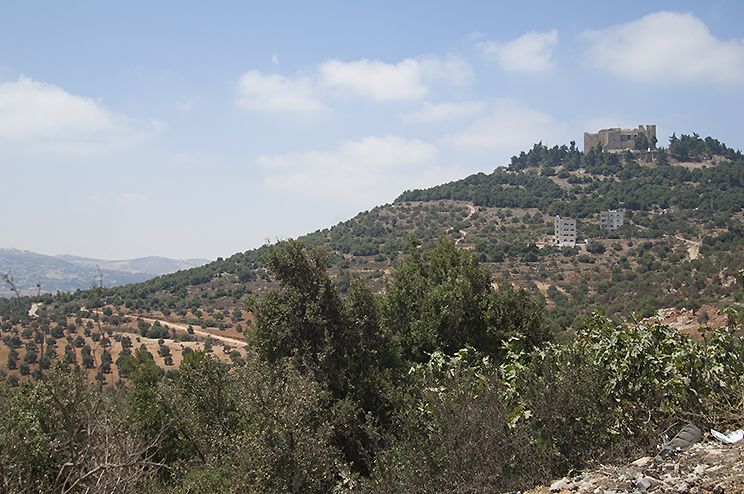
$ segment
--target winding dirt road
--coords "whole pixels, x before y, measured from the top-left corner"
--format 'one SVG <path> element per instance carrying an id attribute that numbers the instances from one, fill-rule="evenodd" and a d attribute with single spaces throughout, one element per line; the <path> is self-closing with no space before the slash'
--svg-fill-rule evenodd
<path id="1" fill-rule="evenodd" d="M 225 343 L 229 343 L 235 345 L 246 346 L 246 341 L 211 333 L 195 328 L 192 327 L 194 334 L 205 337 L 209 336 L 214 340 L 219 340 Z M 157 321 L 163 326 L 168 328 L 172 327 L 183 331 L 188 332 L 188 324 L 175 323 L 165 320 L 148 317 L 144 317 L 132 315 L 128 316 L 134 320 L 140 319 L 150 324 L 152 324 Z M 100 314 L 100 310 L 94 311 Z"/>

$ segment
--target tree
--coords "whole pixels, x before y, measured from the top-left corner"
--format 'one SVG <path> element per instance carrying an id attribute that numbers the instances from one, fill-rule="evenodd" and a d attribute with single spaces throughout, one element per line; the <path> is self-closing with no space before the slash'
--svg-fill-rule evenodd
<path id="1" fill-rule="evenodd" d="M 132 347 L 132 343 L 131 338 L 127 336 L 123 336 L 120 341 L 122 348 L 130 348 Z"/>
<path id="2" fill-rule="evenodd" d="M 100 373 L 107 374 L 111 372 L 112 357 L 109 351 L 104 351 L 101 356 Z"/>
<path id="3" fill-rule="evenodd" d="M 92 351 L 90 346 L 86 344 L 86 345 L 81 348 L 81 358 L 83 366 L 88 369 L 95 367 L 95 360 L 92 355 Z"/>
<path id="4" fill-rule="evenodd" d="M 667 153 L 665 149 L 659 149 L 657 157 L 657 165 L 660 166 L 665 166 L 669 165 L 667 154 Z"/>
<path id="5" fill-rule="evenodd" d="M 28 350 L 24 356 L 24 362 L 28 364 L 33 364 L 37 362 L 38 358 L 38 354 L 33 350 Z"/>
<path id="6" fill-rule="evenodd" d="M 60 325 L 57 325 L 51 329 L 51 336 L 58 339 L 63 338 L 64 338 L 64 327 Z"/>
<path id="7" fill-rule="evenodd" d="M 256 326 L 251 336 L 251 342 L 261 358 L 272 364 L 285 357 L 291 358 L 299 368 L 306 367 L 322 374 L 329 373 L 334 343 L 342 333 L 342 302 L 326 273 L 329 262 L 328 252 L 319 247 L 305 248 L 301 242 L 291 239 L 280 244 L 262 259 L 267 266 L 270 276 L 282 283 L 283 291 L 272 290 L 265 296 L 260 304 L 256 304 L 250 299 L 245 309 L 249 311 L 255 308 L 254 313 Z"/>
<path id="8" fill-rule="evenodd" d="M 65 363 L 70 364 L 76 363 L 77 359 L 76 354 L 72 346 L 68 344 L 68 345 L 65 346 L 65 355 L 64 360 L 65 358 Z"/>
<path id="9" fill-rule="evenodd" d="M 149 329 L 150 329 L 150 324 L 145 321 L 141 319 L 138 319 L 137 324 L 139 332 L 141 337 L 146 337 Z"/>
<path id="10" fill-rule="evenodd" d="M 649 147 L 649 142 L 647 136 L 644 134 L 640 134 L 635 137 L 634 142 L 634 150 L 646 151 Z"/>
<path id="11" fill-rule="evenodd" d="M 336 443 L 357 471 L 367 471 L 375 440 L 365 425 L 370 422 L 390 423 L 391 404 L 385 396 L 385 390 L 390 388 L 389 374 L 400 369 L 390 348 L 390 340 L 380 326 L 376 303 L 369 287 L 359 280 L 354 280 L 349 284 L 347 301 L 343 302 L 326 273 L 329 261 L 327 250 L 319 247 L 305 248 L 299 241 L 289 240 L 280 244 L 263 259 L 272 277 L 282 283 L 282 291 L 272 290 L 258 303 L 250 298 L 245 309 L 254 313 L 255 325 L 249 341 L 257 351 L 260 360 L 276 368 L 287 364 L 320 383 L 328 390 L 333 401 L 329 406 L 343 423 L 339 423 L 334 434 Z"/>
<path id="12" fill-rule="evenodd" d="M 549 339 L 549 331 L 542 321 L 542 308 L 523 290 L 515 291 L 507 283 L 494 290 L 490 273 L 478 260 L 476 253 L 468 250 L 458 250 L 452 241 L 442 238 L 435 250 L 419 252 L 417 239 L 411 239 L 408 258 L 394 271 L 394 283 L 387 289 L 382 311 L 383 323 L 401 342 L 404 359 L 416 362 L 427 361 L 431 353 L 438 350 L 450 355 L 467 346 L 490 355 L 498 354 L 506 339 L 513 336 L 518 338 L 529 348 Z"/>
<path id="13" fill-rule="evenodd" d="M 165 435 L 167 438 L 170 427 L 169 407 L 161 392 L 159 385 L 165 372 L 155 364 L 152 354 L 143 345 L 131 355 L 124 357 L 119 368 L 119 376 L 127 378 L 131 386 L 129 393 L 129 397 L 132 407 L 132 414 L 135 421 L 139 423 L 145 436 L 153 439 Z M 163 450 L 159 451 L 156 457 L 160 459 L 168 457 L 172 445 L 167 440 Z"/>
<path id="14" fill-rule="evenodd" d="M 592 240 L 587 245 L 586 249 L 588 253 L 595 254 L 603 254 L 606 250 L 604 243 L 596 240 Z"/>

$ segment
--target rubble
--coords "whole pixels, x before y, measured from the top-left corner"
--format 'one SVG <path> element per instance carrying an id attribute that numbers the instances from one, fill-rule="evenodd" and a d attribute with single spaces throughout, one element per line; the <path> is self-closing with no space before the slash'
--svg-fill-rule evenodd
<path id="1" fill-rule="evenodd" d="M 702 339 L 701 329 L 708 327 L 726 327 L 728 323 L 728 318 L 721 309 L 711 305 L 706 305 L 695 311 L 684 308 L 680 309 L 672 308 L 658 310 L 656 315 L 642 320 L 647 323 L 659 323 L 676 329 L 680 332 L 686 334 L 695 339 Z M 708 314 L 708 321 L 700 321 L 698 316 L 704 313 Z"/>
<path id="2" fill-rule="evenodd" d="M 714 440 L 707 440 L 693 444 L 688 448 L 657 462 L 650 457 L 640 458 L 624 466 L 615 466 L 603 465 L 595 469 L 554 481 L 549 487 L 543 486 L 528 491 L 524 494 L 640 494 L 663 493 L 698 494 L 723 494 L 744 492 L 744 441 L 734 444 L 723 444 Z"/>

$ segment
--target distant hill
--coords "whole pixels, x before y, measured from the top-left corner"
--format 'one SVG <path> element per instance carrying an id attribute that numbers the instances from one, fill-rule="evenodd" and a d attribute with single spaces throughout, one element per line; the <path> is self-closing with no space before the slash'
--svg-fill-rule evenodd
<path id="1" fill-rule="evenodd" d="M 54 257 L 79 266 L 132 273 L 142 273 L 158 275 L 166 274 L 207 264 L 212 261 L 205 259 L 197 259 L 177 260 L 155 256 L 146 257 L 129 260 L 118 260 L 112 261 L 97 259 L 86 258 L 70 255 L 59 255 Z"/>
<path id="2" fill-rule="evenodd" d="M 12 274 L 15 285 L 23 295 L 31 295 L 37 293 L 37 283 L 42 293 L 71 292 L 80 289 L 84 290 L 90 288 L 94 281 L 99 281 L 102 274 L 105 286 L 117 286 L 145 281 L 161 275 L 200 266 L 211 261 L 204 259 L 176 260 L 153 256 L 137 259 L 112 261 L 86 258 L 69 255 L 50 256 L 9 248 L 0 250 L 0 272 Z M 9 287 L 4 284 L 0 288 L 0 296 L 9 296 L 11 292 Z"/>

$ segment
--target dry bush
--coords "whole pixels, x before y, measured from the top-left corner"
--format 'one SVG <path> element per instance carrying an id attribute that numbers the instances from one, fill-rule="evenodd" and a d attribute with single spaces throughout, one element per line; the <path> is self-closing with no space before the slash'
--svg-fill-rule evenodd
<path id="1" fill-rule="evenodd" d="M 2 387 L 0 402 L 0 471 L 3 492 L 48 492 L 61 493 L 84 492 L 127 492 L 146 488 L 151 485 L 154 473 L 162 466 L 149 460 L 147 452 L 159 438 L 147 442 L 139 432 L 137 425 L 128 421 L 125 404 L 116 393 L 89 384 L 85 372 L 79 367 L 60 364 L 45 372 L 39 381 L 26 383 L 16 391 Z"/>

